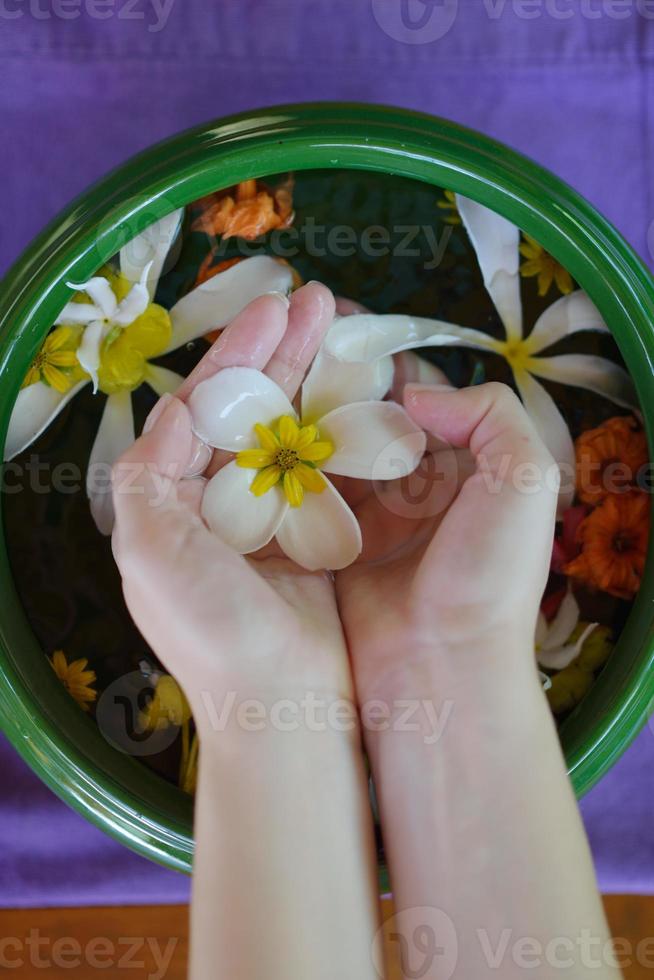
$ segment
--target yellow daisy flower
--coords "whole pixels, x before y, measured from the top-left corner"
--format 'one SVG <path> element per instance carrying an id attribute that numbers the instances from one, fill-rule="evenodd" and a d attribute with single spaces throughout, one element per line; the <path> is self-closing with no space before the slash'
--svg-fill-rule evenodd
<path id="1" fill-rule="evenodd" d="M 82 375 L 76 352 L 79 345 L 81 330 L 68 326 L 57 327 L 50 333 L 32 363 L 23 382 L 23 388 L 42 381 L 62 394 L 67 392 Z"/>
<path id="2" fill-rule="evenodd" d="M 147 706 L 139 715 L 139 726 L 144 731 L 164 730 L 170 725 L 179 727 L 187 723 L 191 717 L 190 707 L 181 689 L 173 677 L 169 675 L 163 675 L 157 681 L 153 696 Z"/>
<path id="3" fill-rule="evenodd" d="M 281 416 L 276 432 L 268 426 L 261 424 L 254 425 L 261 448 L 241 451 L 236 454 L 236 466 L 259 471 L 250 485 L 250 493 L 260 497 L 281 482 L 286 499 L 292 508 L 302 505 L 305 490 L 321 494 L 326 488 L 326 481 L 314 465 L 327 460 L 335 450 L 333 444 L 326 440 L 319 440 L 317 427 L 313 425 L 299 426 L 291 416 Z"/>
<path id="4" fill-rule="evenodd" d="M 86 669 L 89 661 L 85 658 L 77 659 L 69 664 L 63 651 L 59 650 L 54 652 L 50 662 L 57 676 L 67 690 L 84 711 L 88 711 L 90 703 L 96 700 L 97 693 L 91 686 L 97 679 L 95 671 Z"/>
<path id="5" fill-rule="evenodd" d="M 442 216 L 444 223 L 454 226 L 461 224 L 461 219 L 458 210 L 455 193 L 450 190 L 445 190 L 443 198 L 437 202 L 437 207 L 444 212 Z"/>
<path id="6" fill-rule="evenodd" d="M 523 232 L 524 241 L 520 245 L 520 253 L 526 260 L 520 267 L 520 273 L 524 278 L 538 276 L 538 294 L 542 297 L 546 295 L 554 282 L 561 293 L 567 295 L 573 291 L 573 281 L 568 271 L 543 248 L 537 241 Z"/>

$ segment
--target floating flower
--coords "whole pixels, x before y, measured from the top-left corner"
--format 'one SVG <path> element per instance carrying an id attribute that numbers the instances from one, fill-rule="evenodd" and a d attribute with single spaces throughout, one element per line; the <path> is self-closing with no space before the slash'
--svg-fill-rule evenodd
<path id="1" fill-rule="evenodd" d="M 79 364 L 77 354 L 81 331 L 66 327 L 59 327 L 49 335 L 32 363 L 24 380 L 23 387 L 43 382 L 62 394 L 67 393 L 80 378 Z"/>
<path id="2" fill-rule="evenodd" d="M 113 507 L 108 477 L 113 463 L 134 441 L 135 434 L 131 392 L 145 382 L 159 395 L 176 390 L 183 379 L 177 374 L 151 361 L 231 321 L 250 301 L 269 291 L 289 291 L 292 281 L 291 268 L 264 254 L 247 259 L 204 282 L 177 302 L 169 312 L 152 302 L 167 254 L 180 229 L 184 210 L 178 210 L 151 226 L 125 246 L 120 252 L 120 273 L 107 270 L 82 284 L 67 283 L 76 293 L 56 320 L 65 330 L 78 332 L 77 367 L 71 369 L 72 386 L 58 386 L 41 370 L 37 379 L 34 364 L 27 377 L 32 379 L 19 393 L 12 416 L 4 450 L 5 460 L 13 458 L 33 442 L 81 388 L 90 381 L 108 397 L 89 461 L 87 489 L 95 522 L 102 533 L 109 534 L 113 526 Z M 49 336 L 59 343 L 61 326 Z"/>
<path id="3" fill-rule="evenodd" d="M 550 670 L 561 670 L 569 665 L 579 654 L 584 643 L 599 624 L 590 623 L 572 640 L 579 623 L 580 609 L 574 594 L 569 589 L 553 619 L 549 623 L 542 610 L 538 617 L 535 642 L 537 659 L 540 666 Z"/>
<path id="4" fill-rule="evenodd" d="M 92 686 L 97 680 L 95 671 L 87 669 L 88 660 L 84 658 L 75 660 L 69 663 L 64 652 L 60 650 L 54 652 L 50 662 L 57 676 L 69 693 L 84 711 L 89 711 L 89 705 L 97 698 L 97 693 Z"/>
<path id="5" fill-rule="evenodd" d="M 576 441 L 577 490 L 579 498 L 584 502 L 593 505 L 599 503 L 610 493 L 622 493 L 635 487 L 639 474 L 648 462 L 648 448 L 644 430 L 633 416 L 613 417 L 596 428 L 583 432 Z"/>
<path id="6" fill-rule="evenodd" d="M 550 706 L 554 714 L 558 715 L 571 710 L 580 702 L 593 684 L 595 673 L 604 665 L 610 654 L 613 646 L 611 629 L 606 626 L 597 626 L 583 643 L 578 656 L 566 667 L 551 677 L 547 695 Z M 570 642 L 575 642 L 580 634 L 586 630 L 587 624 L 580 622 L 570 638 Z"/>
<path id="7" fill-rule="evenodd" d="M 293 221 L 292 191 L 293 185 L 292 178 L 286 181 L 272 191 L 263 182 L 252 179 L 239 183 L 236 187 L 215 193 L 199 202 L 201 213 L 192 226 L 192 230 L 205 232 L 208 236 L 225 238 L 238 237 L 248 240 L 253 240 L 272 230 L 288 227 Z"/>
<path id="8" fill-rule="evenodd" d="M 581 330 L 608 331 L 600 315 L 585 293 L 576 291 L 558 300 L 540 316 L 528 336 L 524 338 L 519 269 L 519 229 L 500 215 L 468 199 L 457 196 L 458 210 L 476 252 L 486 286 L 504 326 L 505 339 L 496 339 L 483 332 L 442 321 L 406 315 L 354 314 L 335 324 L 326 340 L 329 353 L 342 360 L 366 362 L 407 349 L 432 346 L 465 346 L 495 353 L 506 358 L 525 407 L 546 445 L 563 470 L 564 477 L 560 501 L 561 509 L 571 503 L 574 491 L 571 479 L 575 463 L 574 445 L 567 425 L 550 395 L 536 378 L 584 388 L 608 398 L 620 405 L 633 408 L 637 402 L 632 381 L 622 368 L 606 359 L 592 355 L 573 354 L 545 357 L 540 352 L 566 337 Z"/>
<path id="9" fill-rule="evenodd" d="M 398 403 L 379 400 L 391 386 L 392 366 L 387 358 L 375 367 L 341 365 L 341 373 L 328 355 L 318 355 L 302 389 L 300 418 L 281 388 L 260 372 L 245 368 L 229 368 L 197 386 L 188 401 L 196 434 L 213 447 L 236 453 L 236 458 L 221 469 L 207 485 L 202 504 L 203 517 L 213 531 L 240 554 L 255 552 L 275 538 L 287 556 L 308 570 L 342 568 L 354 561 L 362 549 L 361 533 L 356 517 L 324 473 L 363 479 L 392 480 L 414 471 L 425 449 L 425 437 Z"/>
<path id="10" fill-rule="evenodd" d="M 562 514 L 557 526 L 557 532 L 554 539 L 551 560 L 551 571 L 560 575 L 566 574 L 564 570 L 567 563 L 571 562 L 579 554 L 580 548 L 577 536 L 578 528 L 587 515 L 588 509 L 584 506 L 574 506 L 566 509 Z"/>
<path id="11" fill-rule="evenodd" d="M 461 218 L 459 214 L 455 192 L 449 190 L 445 190 L 442 199 L 437 202 L 437 207 L 443 212 L 442 217 L 444 223 L 454 226 L 461 224 Z"/>
<path id="12" fill-rule="evenodd" d="M 191 711 L 185 696 L 173 676 L 163 674 L 156 677 L 153 695 L 146 707 L 139 715 L 139 726 L 142 731 L 153 731 L 164 730 L 170 726 L 180 727 L 191 719 Z"/>
<path id="13" fill-rule="evenodd" d="M 572 278 L 569 272 L 542 247 L 537 241 L 523 232 L 523 241 L 520 245 L 520 253 L 526 260 L 520 267 L 520 274 L 524 277 L 538 276 L 538 295 L 543 297 L 550 291 L 553 281 L 561 293 L 566 295 L 572 292 L 574 287 Z"/>
<path id="14" fill-rule="evenodd" d="M 622 599 L 631 599 L 639 589 L 644 569 L 650 528 L 650 500 L 647 494 L 633 491 L 628 493 L 610 495 L 586 517 L 579 527 L 577 534 L 581 547 L 580 555 L 565 566 L 564 573 L 592 587 L 596 588 Z"/>

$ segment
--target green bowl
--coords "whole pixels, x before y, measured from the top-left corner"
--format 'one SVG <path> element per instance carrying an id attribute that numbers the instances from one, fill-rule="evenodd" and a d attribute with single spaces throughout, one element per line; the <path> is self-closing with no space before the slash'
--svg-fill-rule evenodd
<path id="1" fill-rule="evenodd" d="M 320 104 L 278 107 L 219 120 L 162 143 L 131 160 L 80 197 L 33 242 L 5 278 L 0 295 L 0 439 L 3 443 L 10 414 L 26 370 L 68 296 L 65 280 L 84 281 L 136 231 L 175 208 L 243 179 L 288 171 L 335 168 L 383 172 L 453 189 L 495 209 L 542 243 L 567 268 L 600 309 L 634 378 L 644 413 L 651 455 L 654 459 L 654 283 L 645 267 L 617 232 L 588 203 L 550 173 L 499 143 L 443 120 L 396 109 L 365 105 Z M 16 595 L 3 538 L 0 542 L 0 715 L 5 733 L 35 772 L 68 804 L 131 848 L 172 868 L 190 871 L 193 849 L 191 800 L 134 759 L 113 747 L 67 695 L 49 667 Z M 654 650 L 654 573 L 651 548 L 643 584 L 612 657 L 586 698 L 565 723 L 560 734 L 576 794 L 582 795 L 610 768 L 644 724 L 654 692 L 652 665 Z"/>

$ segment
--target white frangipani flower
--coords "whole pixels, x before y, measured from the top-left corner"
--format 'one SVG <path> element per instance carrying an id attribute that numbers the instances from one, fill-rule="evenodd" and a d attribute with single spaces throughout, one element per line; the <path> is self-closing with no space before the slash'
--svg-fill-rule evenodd
<path id="1" fill-rule="evenodd" d="M 597 627 L 597 623 L 588 624 L 575 641 L 569 642 L 579 622 L 580 609 L 573 592 L 569 589 L 554 618 L 549 623 L 543 613 L 539 612 L 537 623 L 535 642 L 537 659 L 540 666 L 550 670 L 561 670 L 568 666 L 580 653 L 587 638 Z"/>
<path id="2" fill-rule="evenodd" d="M 567 425 L 552 398 L 537 378 L 584 388 L 601 395 L 624 407 L 635 409 L 637 401 L 631 378 L 622 368 L 607 359 L 587 354 L 564 354 L 556 356 L 541 356 L 543 351 L 569 335 L 585 330 L 609 332 L 599 312 L 584 292 L 576 291 L 558 300 L 539 317 L 529 334 L 524 337 L 519 268 L 520 230 L 494 211 L 457 195 L 458 211 L 476 252 L 486 287 L 504 326 L 506 338 L 499 340 L 481 331 L 434 319 L 402 315 L 355 314 L 342 319 L 331 330 L 326 343 L 329 354 L 347 361 L 370 361 L 408 349 L 433 346 L 463 346 L 492 352 L 503 356 L 511 367 L 516 385 L 526 409 L 549 450 L 562 469 L 564 477 L 560 503 L 562 508 L 570 504 L 574 491 L 574 445 Z"/>
<path id="3" fill-rule="evenodd" d="M 145 382 L 159 395 L 177 390 L 183 379 L 174 372 L 150 362 L 152 358 L 168 353 L 214 329 L 226 326 L 250 301 L 269 291 L 288 293 L 292 284 L 291 268 L 265 255 L 248 258 L 201 284 L 177 302 L 169 312 L 152 302 L 167 256 L 181 226 L 185 209 L 179 209 L 152 225 L 121 248 L 119 259 L 120 275 L 96 275 L 83 284 L 67 283 L 70 289 L 87 297 L 89 302 L 68 301 L 55 323 L 82 330 L 77 356 L 80 367 L 67 389 L 61 392 L 42 380 L 22 388 L 15 404 L 4 448 L 5 461 L 21 453 L 40 435 L 69 402 L 89 382 L 109 396 L 91 453 L 87 477 L 87 490 L 95 522 L 102 533 L 112 533 L 113 511 L 108 475 L 115 460 L 133 443 L 135 434 L 131 392 Z"/>
<path id="4" fill-rule="evenodd" d="M 211 446 L 237 454 L 207 484 L 201 510 L 206 523 L 221 539 L 242 554 L 254 553 L 275 538 L 285 554 L 307 570 L 340 569 L 355 561 L 362 548 L 360 527 L 351 509 L 324 473 L 361 479 L 394 480 L 415 470 L 425 450 L 426 437 L 397 403 L 381 400 L 392 380 L 392 367 L 388 360 L 375 367 L 341 365 L 343 377 L 338 374 L 339 365 L 329 355 L 319 354 L 303 386 L 299 416 L 282 389 L 264 374 L 248 368 L 227 368 L 196 387 L 189 400 L 195 433 Z"/>

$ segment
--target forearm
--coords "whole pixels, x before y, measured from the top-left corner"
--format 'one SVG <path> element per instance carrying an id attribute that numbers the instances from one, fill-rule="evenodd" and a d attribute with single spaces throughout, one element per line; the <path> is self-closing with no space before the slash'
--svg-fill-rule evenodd
<path id="1" fill-rule="evenodd" d="M 196 809 L 196 850 L 193 888 L 191 977 L 195 980 L 213 980 L 217 975 L 245 980 L 288 980 L 295 977 L 304 980 L 364 980 L 376 978 L 371 959 L 371 945 L 379 922 L 372 829 L 358 732 L 310 731 L 303 725 L 296 731 L 278 731 L 267 722 L 263 731 L 230 730 L 203 735 Z"/>
<path id="2" fill-rule="evenodd" d="M 432 741 L 433 725 L 423 716 L 422 731 L 368 733 L 368 747 L 375 777 L 396 908 L 440 908 L 451 918 L 458 936 L 458 976 L 480 978 L 484 976 L 524 977 L 526 969 L 536 970 L 539 979 L 559 977 L 564 968 L 578 976 L 613 978 L 620 976 L 612 965 L 609 937 L 585 835 L 565 769 L 552 718 L 531 664 L 523 658 L 514 659 L 513 677 L 500 667 L 439 672 L 440 683 L 429 684 L 425 675 L 418 690 L 404 689 L 403 697 L 424 700 L 434 690 L 436 714 L 447 722 L 438 740 Z M 426 980 L 440 976 L 437 955 Z M 493 652 L 485 649 L 484 658 L 493 658 Z M 412 931 L 421 924 L 410 919 Z"/>

